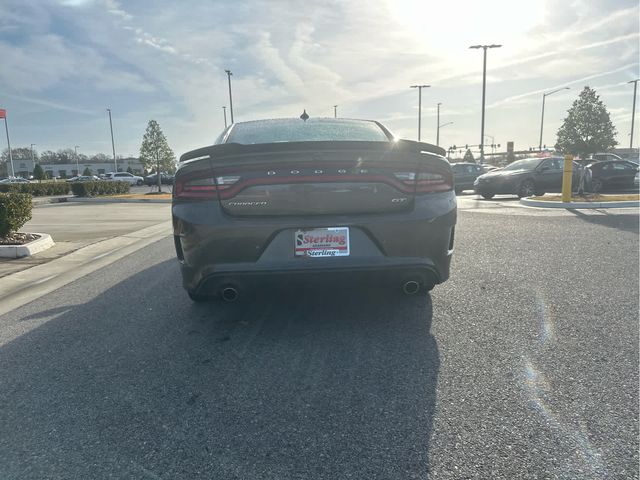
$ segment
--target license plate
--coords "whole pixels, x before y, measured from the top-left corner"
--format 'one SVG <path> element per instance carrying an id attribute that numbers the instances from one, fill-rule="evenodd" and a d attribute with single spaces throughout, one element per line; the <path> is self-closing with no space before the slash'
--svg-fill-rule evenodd
<path id="1" fill-rule="evenodd" d="M 332 228 L 322 228 L 303 230 L 297 230 L 295 233 L 295 256 L 326 257 L 349 256 L 350 252 L 349 239 L 349 227 L 334 227 Z"/>

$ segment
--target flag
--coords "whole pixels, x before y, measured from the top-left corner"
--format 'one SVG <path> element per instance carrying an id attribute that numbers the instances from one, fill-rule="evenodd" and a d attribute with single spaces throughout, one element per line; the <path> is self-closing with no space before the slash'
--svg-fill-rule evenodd
<path id="1" fill-rule="evenodd" d="M 0 109 L 0 118 L 5 118 L 6 120 L 6 110 L 4 109 Z"/>

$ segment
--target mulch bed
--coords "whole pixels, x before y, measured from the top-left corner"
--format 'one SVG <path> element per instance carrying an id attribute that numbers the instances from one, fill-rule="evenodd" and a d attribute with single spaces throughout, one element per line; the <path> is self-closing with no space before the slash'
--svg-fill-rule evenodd
<path id="1" fill-rule="evenodd" d="M 40 238 L 40 236 L 35 234 L 27 233 L 11 233 L 5 237 L 0 237 L 0 245 L 6 246 L 23 245 L 30 242 Z"/>

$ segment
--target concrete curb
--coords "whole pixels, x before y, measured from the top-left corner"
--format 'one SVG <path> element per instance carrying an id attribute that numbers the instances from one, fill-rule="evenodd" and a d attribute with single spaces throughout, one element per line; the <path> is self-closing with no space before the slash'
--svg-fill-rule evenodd
<path id="1" fill-rule="evenodd" d="M 0 315 L 31 302 L 40 297 L 110 264 L 146 246 L 171 235 L 172 231 L 171 220 L 120 236 L 93 243 L 54 260 L 16 272 L 0 278 Z"/>
<path id="2" fill-rule="evenodd" d="M 86 197 L 71 197 L 66 200 L 67 202 L 88 203 L 171 203 L 171 199 L 123 199 L 94 197 L 90 198 Z"/>
<path id="3" fill-rule="evenodd" d="M 611 208 L 617 208 L 640 207 L 640 201 L 628 201 L 606 202 L 560 202 L 548 201 L 532 200 L 528 198 L 523 198 L 519 200 L 521 204 L 532 207 L 547 208 L 578 209 L 588 209 Z"/>
<path id="4" fill-rule="evenodd" d="M 49 204 L 62 203 L 67 202 L 73 196 L 61 196 L 57 197 L 32 197 L 32 206 L 36 206 Z"/>
<path id="5" fill-rule="evenodd" d="M 54 246 L 55 244 L 51 236 L 43 233 L 31 233 L 41 237 L 23 245 L 0 245 L 0 258 L 19 258 L 29 256 L 43 251 Z"/>

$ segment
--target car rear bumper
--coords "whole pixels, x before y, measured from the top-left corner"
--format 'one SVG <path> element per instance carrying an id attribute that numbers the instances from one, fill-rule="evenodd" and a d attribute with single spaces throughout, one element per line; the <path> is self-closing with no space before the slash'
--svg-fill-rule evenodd
<path id="1" fill-rule="evenodd" d="M 448 279 L 450 263 L 453 250 L 456 213 L 455 193 L 443 192 L 416 201 L 416 209 L 402 213 L 361 215 L 251 218 L 228 217 L 215 202 L 173 203 L 174 237 L 177 255 L 180 261 L 184 288 L 195 293 L 214 293 L 226 284 L 245 284 L 270 278 L 352 276 L 359 279 L 376 277 L 398 281 L 412 278 L 424 284 L 441 283 Z M 294 256 L 294 237 L 296 229 L 347 226 L 350 230 L 350 256 L 314 258 Z"/>

